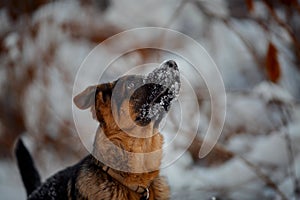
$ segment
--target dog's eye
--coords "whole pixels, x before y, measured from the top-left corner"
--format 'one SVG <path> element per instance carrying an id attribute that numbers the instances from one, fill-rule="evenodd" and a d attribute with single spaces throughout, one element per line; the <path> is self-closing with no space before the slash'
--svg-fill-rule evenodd
<path id="1" fill-rule="evenodd" d="M 134 88 L 135 84 L 132 82 L 127 83 L 127 87 L 126 85 L 127 89 L 131 89 Z"/>

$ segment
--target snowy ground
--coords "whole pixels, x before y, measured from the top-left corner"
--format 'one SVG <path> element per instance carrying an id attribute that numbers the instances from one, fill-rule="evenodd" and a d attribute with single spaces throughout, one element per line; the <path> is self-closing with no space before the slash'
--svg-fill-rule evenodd
<path id="1" fill-rule="evenodd" d="M 271 84 L 264 80 L 241 40 L 222 24 L 217 22 L 208 25 L 205 20 L 191 4 L 187 4 L 180 14 L 174 15 L 174 11 L 180 5 L 180 1 L 169 0 L 165 1 L 154 0 L 146 0 L 142 5 L 132 0 L 123 1 L 115 0 L 107 10 L 100 14 L 89 7 L 83 7 L 76 1 L 59 1 L 42 7 L 32 16 L 32 23 L 39 27 L 34 38 L 26 30 L 20 31 L 11 31 L 5 39 L 4 44 L 9 49 L 7 59 L 0 64 L 7 64 L 6 60 L 16 62 L 25 69 L 33 63 L 37 65 L 49 65 L 50 85 L 48 89 L 50 109 L 55 115 L 57 120 L 73 117 L 71 104 L 72 94 L 69 88 L 62 87 L 61 72 L 56 67 L 52 71 L 51 66 L 62 66 L 73 82 L 77 70 L 83 60 L 96 45 L 85 37 L 93 38 L 92 33 L 110 28 L 117 32 L 133 28 L 148 26 L 166 26 L 189 35 L 205 47 L 216 63 L 221 73 L 226 88 L 227 102 L 226 119 L 220 140 L 222 147 L 229 151 L 233 152 L 234 156 L 229 161 L 210 166 L 202 165 L 194 161 L 190 152 L 186 151 L 185 143 L 191 139 L 189 134 L 183 135 L 170 145 L 167 154 L 170 158 L 174 158 L 184 152 L 180 158 L 162 170 L 162 174 L 167 175 L 172 191 L 172 199 L 219 199 L 282 199 L 274 187 L 268 187 L 265 180 L 258 174 L 261 172 L 271 179 L 288 199 L 293 199 L 293 177 L 288 174 L 293 168 L 288 158 L 289 154 L 286 136 L 290 137 L 294 153 L 296 177 L 300 177 L 300 136 L 299 73 L 282 54 L 280 58 L 283 74 L 279 84 Z M 184 124 L 182 133 L 194 132 L 188 128 L 199 120 L 198 137 L 207 130 L 211 114 L 209 95 L 203 79 L 195 74 L 191 67 L 183 58 L 164 52 L 157 60 L 154 56 L 148 59 L 156 63 L 166 59 L 174 59 L 178 61 L 181 72 L 187 80 L 183 86 L 186 90 L 182 91 L 181 109 L 190 113 L 182 113 L 190 122 Z M 14 161 L 1 160 L 0 165 L 0 200 L 25 199 L 25 193 Z M 45 89 L 40 86 L 42 78 L 34 83 L 26 100 L 27 124 L 29 129 L 34 131 L 37 120 L 35 107 L 29 105 L 42 103 L 41 97 Z M 105 78 L 110 80 L 134 66 L 142 63 L 145 55 L 132 53 L 127 57 L 116 60 L 111 69 L 106 72 Z M 261 54 L 266 51 L 266 40 L 261 30 L 250 23 L 240 24 L 236 22 L 236 26 L 241 28 L 251 40 Z M 76 160 L 63 162 L 50 155 L 50 150 L 44 165 L 40 166 L 43 179 Z M 192 47 L 183 45 L 172 40 L 170 44 L 179 45 L 179 50 L 188 52 L 196 60 L 201 62 L 201 66 L 209 66 L 209 60 L 204 56 L 192 51 Z M 211 9 L 221 15 L 227 15 L 227 10 L 224 1 L 214 0 Z M 167 145 L 174 140 L 173 127 L 166 124 L 164 131 Z M 7 19 L 4 9 L 0 13 L 0 21 L 6 24 L 0 32 L 6 32 L 13 25 Z M 200 97 L 199 109 L 195 109 L 191 101 L 192 97 L 188 92 L 192 88 Z M 129 42 L 142 41 L 153 42 L 151 34 L 133 37 Z M 49 48 L 55 46 L 55 52 L 51 58 L 51 62 L 45 62 L 39 55 L 48 54 Z M 93 57 L 92 65 L 98 67 L 99 63 L 105 62 L 99 57 Z M 181 117 L 169 120 L 174 125 Z M 177 103 L 172 111 L 175 117 L 177 113 Z M 248 165 L 243 158 L 251 162 L 255 167 Z M 215 76 L 208 77 L 214 82 Z M 122 64 L 123 68 L 113 68 Z M 72 24 L 71 28 L 66 26 L 67 23 Z M 22 49 L 17 49 L 22 42 Z M 0 81 L 4 80 L 0 73 Z M 89 80 L 81 84 L 88 84 Z"/>

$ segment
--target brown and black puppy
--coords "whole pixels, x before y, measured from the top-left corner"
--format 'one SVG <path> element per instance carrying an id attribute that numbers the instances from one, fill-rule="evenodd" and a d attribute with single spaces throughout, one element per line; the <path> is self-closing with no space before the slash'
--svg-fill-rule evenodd
<path id="1" fill-rule="evenodd" d="M 177 65 L 174 61 L 169 61 L 162 63 L 159 67 L 149 74 L 145 76 L 132 75 L 124 76 L 113 82 L 89 87 L 74 98 L 75 105 L 81 109 L 86 109 L 90 108 L 93 114 L 100 124 L 95 137 L 93 155 L 89 155 L 77 164 L 57 173 L 41 184 L 39 176 L 30 155 L 20 139 L 17 145 L 16 152 L 19 167 L 26 190 L 28 195 L 28 199 L 93 199 L 112 200 L 169 199 L 170 194 L 168 185 L 164 177 L 160 176 L 159 169 L 161 164 L 162 154 L 163 137 L 158 130 L 160 121 L 169 110 L 171 103 L 178 95 L 180 87 L 180 77 Z"/>

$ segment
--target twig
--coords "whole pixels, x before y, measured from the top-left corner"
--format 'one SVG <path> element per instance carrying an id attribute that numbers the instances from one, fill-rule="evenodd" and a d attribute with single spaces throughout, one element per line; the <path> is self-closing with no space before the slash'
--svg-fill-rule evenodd
<path id="1" fill-rule="evenodd" d="M 242 156 L 235 153 L 227 149 L 223 146 L 219 144 L 219 149 L 222 149 L 225 153 L 229 153 L 234 155 L 246 164 L 257 176 L 258 177 L 269 187 L 273 189 L 281 198 L 283 200 L 288 200 L 288 199 L 285 195 L 279 188 L 277 184 L 267 175 L 257 166 L 255 165 L 251 162 Z"/>
<path id="2" fill-rule="evenodd" d="M 285 139 L 288 154 L 289 170 L 289 176 L 292 178 L 294 186 L 294 193 L 296 198 L 300 198 L 300 184 L 296 174 L 295 161 L 295 157 L 292 144 L 292 141 L 287 129 L 285 127 L 283 131 Z M 283 126 L 285 126 L 288 120 L 292 118 L 291 117 L 287 109 L 284 108 L 283 105 L 279 105 L 279 109 L 280 108 L 284 118 L 282 121 Z"/>
<path id="3" fill-rule="evenodd" d="M 184 0 L 181 0 L 181 1 L 179 5 L 174 12 L 171 17 L 168 21 L 163 27 L 168 28 L 171 26 L 174 21 L 180 14 L 182 10 L 188 1 Z"/>
<path id="4" fill-rule="evenodd" d="M 230 21 L 224 21 L 224 24 L 232 31 L 237 35 L 244 44 L 246 47 L 250 52 L 255 60 L 255 61 L 258 66 L 262 66 L 263 62 L 262 62 L 260 57 L 256 52 L 256 51 L 252 45 L 251 45 L 249 41 L 246 40 L 240 32 L 236 29 L 234 27 Z"/>
<path id="5" fill-rule="evenodd" d="M 288 153 L 289 171 L 289 176 L 292 178 L 294 186 L 294 192 L 296 197 L 299 198 L 300 196 L 300 184 L 298 179 L 297 178 L 295 166 L 295 162 L 293 150 L 291 139 L 289 135 L 287 130 L 285 131 L 284 132 L 283 130 L 286 143 Z"/>
<path id="6" fill-rule="evenodd" d="M 171 28 L 169 27 L 171 26 L 175 19 L 175 18 L 179 16 L 182 10 L 186 4 L 188 2 L 185 0 L 181 0 L 180 4 L 179 5 L 174 12 L 170 18 L 166 23 L 166 24 L 161 27 L 167 28 Z M 163 44 L 163 42 L 165 39 L 166 31 L 163 31 L 161 35 L 157 38 L 157 44 Z"/>
<path id="7" fill-rule="evenodd" d="M 256 52 L 256 51 L 252 45 L 251 46 L 250 42 L 245 39 L 240 32 L 236 30 L 232 24 L 231 20 L 229 18 L 221 16 L 218 16 L 216 15 L 204 8 L 201 2 L 194 0 L 190 0 L 207 18 L 217 20 L 222 22 L 227 26 L 229 30 L 233 31 L 240 39 L 244 44 L 251 54 L 255 61 L 257 65 L 257 66 L 261 66 L 262 64 L 260 57 Z"/>
<path id="8" fill-rule="evenodd" d="M 276 183 L 272 180 L 271 180 L 269 176 L 263 173 L 261 169 L 258 169 L 260 168 L 256 166 L 245 158 L 239 155 L 237 155 L 244 163 L 258 175 L 258 177 L 262 179 L 266 184 L 268 186 L 273 189 L 273 190 L 277 192 L 278 195 L 280 195 L 281 199 L 285 200 L 289 200 L 288 199 L 285 195 L 278 187 Z"/>
<path id="9" fill-rule="evenodd" d="M 297 38 L 292 29 L 287 23 L 280 18 L 272 7 L 267 0 L 263 0 L 268 10 L 272 16 L 279 26 L 280 26 L 286 30 L 292 40 L 295 45 L 295 52 L 298 58 L 300 58 L 300 43 Z"/>

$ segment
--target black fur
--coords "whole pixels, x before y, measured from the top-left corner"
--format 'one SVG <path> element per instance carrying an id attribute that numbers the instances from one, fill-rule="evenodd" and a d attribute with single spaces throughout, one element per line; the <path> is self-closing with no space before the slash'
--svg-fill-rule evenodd
<path id="1" fill-rule="evenodd" d="M 74 189 L 75 187 L 75 180 L 72 179 L 72 177 L 76 177 L 80 164 L 79 162 L 78 164 L 71 167 L 69 167 L 57 173 L 45 181 L 41 186 L 37 188 L 29 195 L 28 200 L 39 200 L 43 199 L 47 200 L 51 200 L 68 199 L 68 184 L 71 179 L 71 188 Z M 76 194 L 74 191 L 73 195 Z M 71 198 L 74 199 L 76 198 Z"/>
<path id="2" fill-rule="evenodd" d="M 15 152 L 16 154 L 18 165 L 27 194 L 29 200 L 61 200 L 70 198 L 73 199 L 85 199 L 78 191 L 75 185 L 77 181 L 78 173 L 82 170 L 88 169 L 94 171 L 98 174 L 99 177 L 104 176 L 102 173 L 102 168 L 101 168 L 95 164 L 94 156 L 90 155 L 86 156 L 85 158 L 78 163 L 61 171 L 48 178 L 42 185 L 39 174 L 32 159 L 30 154 L 20 138 L 17 143 Z"/>
<path id="3" fill-rule="evenodd" d="M 19 170 L 28 196 L 38 187 L 41 185 L 41 181 L 40 176 L 35 166 L 30 154 L 24 145 L 22 140 L 20 139 L 19 139 L 16 145 L 15 153 L 16 155 Z"/>

